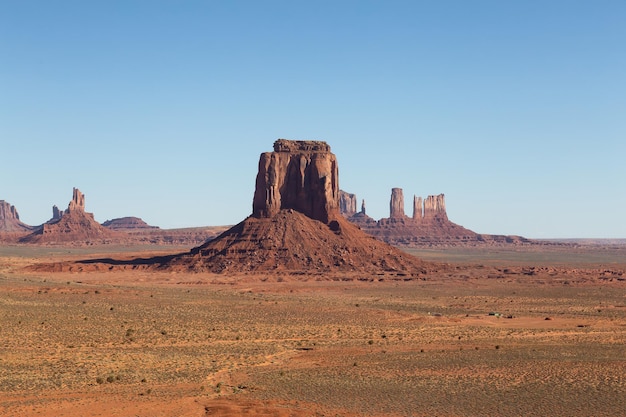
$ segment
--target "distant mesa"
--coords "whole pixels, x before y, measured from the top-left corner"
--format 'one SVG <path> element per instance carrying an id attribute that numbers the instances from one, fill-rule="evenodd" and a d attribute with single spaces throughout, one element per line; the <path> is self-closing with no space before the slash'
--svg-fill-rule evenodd
<path id="1" fill-rule="evenodd" d="M 140 218 L 136 217 L 124 217 L 108 220 L 102 223 L 102 226 L 112 230 L 130 231 L 143 230 L 155 230 L 160 228 L 157 226 L 153 226 L 149 225 L 144 221 Z"/>
<path id="2" fill-rule="evenodd" d="M 342 217 L 340 211 L 340 197 L 337 160 L 327 143 L 319 141 L 299 141 L 280 139 L 274 143 L 274 152 L 261 153 L 254 195 L 252 215 L 211 241 L 193 249 L 188 253 L 157 261 L 159 269 L 194 271 L 207 271 L 219 273 L 276 272 L 305 273 L 353 272 L 377 274 L 399 274 L 416 276 L 425 272 L 425 263 L 416 258 L 367 235 Z"/>
<path id="3" fill-rule="evenodd" d="M 35 229 L 31 234 L 27 235 L 20 239 L 20 243 L 64 243 L 91 240 L 106 240 L 120 236 L 116 232 L 104 227 L 94 220 L 93 214 L 85 212 L 85 196 L 77 188 L 73 188 L 73 196 L 66 210 L 62 212 L 55 206 L 53 208 L 53 215 L 52 219 Z"/>
<path id="4" fill-rule="evenodd" d="M 19 215 L 17 210 L 14 206 L 3 200 L 0 200 L 0 232 L 16 233 L 33 231 L 34 227 L 26 224 L 20 221 Z"/>
<path id="5" fill-rule="evenodd" d="M 447 214 L 444 194 L 431 195 L 423 199 L 417 196 L 413 196 L 413 212 L 410 218 L 405 213 L 405 204 L 402 188 L 393 188 L 391 192 L 389 217 L 376 220 L 366 215 L 365 210 L 365 201 L 363 200 L 361 212 L 354 213 L 354 206 L 356 202 L 356 195 L 340 190 L 340 201 L 350 202 L 341 206 L 342 215 L 366 233 L 394 246 L 425 246 L 488 245 L 507 243 L 524 244 L 533 241 L 517 236 L 509 236 L 480 234 L 465 228 L 449 220 Z"/>

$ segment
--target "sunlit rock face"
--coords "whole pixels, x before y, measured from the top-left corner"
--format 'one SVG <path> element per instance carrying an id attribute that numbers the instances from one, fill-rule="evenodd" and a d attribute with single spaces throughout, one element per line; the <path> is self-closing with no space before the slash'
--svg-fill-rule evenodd
<path id="1" fill-rule="evenodd" d="M 300 212 L 313 219 L 328 223 L 333 219 L 339 216 L 339 196 L 338 169 L 336 157 L 331 153 L 329 144 L 319 141 L 298 141 L 279 139 L 274 144 L 274 151 L 261 154 L 260 158 L 253 203 L 253 216 L 259 218 L 271 218 L 283 209 L 292 209 Z"/>

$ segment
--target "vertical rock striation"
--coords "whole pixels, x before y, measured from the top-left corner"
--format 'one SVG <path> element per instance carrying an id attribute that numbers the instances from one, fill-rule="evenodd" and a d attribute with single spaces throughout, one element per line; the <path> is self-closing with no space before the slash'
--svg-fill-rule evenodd
<path id="1" fill-rule="evenodd" d="M 424 219 L 435 219 L 448 220 L 445 204 L 445 198 L 444 194 L 440 194 L 432 197 L 432 195 L 427 197 L 424 203 Z"/>
<path id="2" fill-rule="evenodd" d="M 339 215 L 339 196 L 338 169 L 335 155 L 331 153 L 329 144 L 319 141 L 298 141 L 279 139 L 274 144 L 274 151 L 261 154 L 260 158 L 255 191 L 253 199 L 253 216 L 259 218 L 271 218 L 283 209 L 294 209 L 313 219 L 328 223 Z"/>

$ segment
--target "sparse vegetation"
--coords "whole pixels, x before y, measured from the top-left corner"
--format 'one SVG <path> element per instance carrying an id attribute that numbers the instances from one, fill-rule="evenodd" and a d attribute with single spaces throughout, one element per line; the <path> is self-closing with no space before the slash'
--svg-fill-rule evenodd
<path id="1" fill-rule="evenodd" d="M 626 368 L 623 359 L 626 331 L 625 282 L 615 280 L 597 285 L 568 277 L 569 285 L 549 281 L 544 277 L 509 274 L 506 280 L 481 276 L 485 267 L 472 278 L 445 276 L 410 282 L 328 281 L 286 276 L 279 286 L 271 275 L 267 282 L 241 281 L 227 276 L 214 277 L 160 274 L 132 276 L 144 281 L 128 280 L 129 275 L 84 274 L 67 286 L 68 275 L 31 276 L 20 273 L 4 274 L 0 283 L 0 315 L 4 321 L 0 339 L 0 414 L 32 416 L 33 403 L 40 409 L 69 393 L 85 393 L 85 401 L 102 398 L 144 403 L 185 401 L 192 398 L 229 400 L 265 404 L 266 399 L 287 408 L 322 403 L 325 414 L 382 415 L 407 416 L 419 409 L 422 415 L 498 416 L 519 415 L 620 415 L 626 393 Z M 30 397 L 28 405 L 15 400 Z"/>

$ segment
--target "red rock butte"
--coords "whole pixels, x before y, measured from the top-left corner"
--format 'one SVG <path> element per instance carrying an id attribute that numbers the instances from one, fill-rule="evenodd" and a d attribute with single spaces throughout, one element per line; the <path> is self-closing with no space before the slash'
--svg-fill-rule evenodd
<path id="1" fill-rule="evenodd" d="M 294 141 L 279 139 L 274 144 L 274 152 L 261 153 L 253 202 L 253 216 L 260 218 L 268 218 L 274 216 L 282 209 L 294 209 L 313 219 L 327 223 L 333 218 L 338 217 L 338 203 L 339 193 L 337 161 L 335 155 L 330 152 L 330 146 L 320 141 Z"/>
<path id="2" fill-rule="evenodd" d="M 326 142 L 316 141 L 298 141 L 279 139 L 274 144 L 274 152 L 261 153 L 253 202 L 253 211 L 250 216 L 213 240 L 193 249 L 188 253 L 158 261 L 158 269 L 222 272 L 262 272 L 275 271 L 315 273 L 344 272 L 408 275 L 416 276 L 425 273 L 425 263 L 416 258 L 371 237 L 342 217 L 339 211 L 339 184 L 337 159 Z"/>

